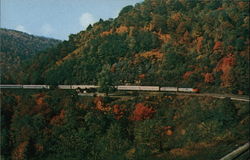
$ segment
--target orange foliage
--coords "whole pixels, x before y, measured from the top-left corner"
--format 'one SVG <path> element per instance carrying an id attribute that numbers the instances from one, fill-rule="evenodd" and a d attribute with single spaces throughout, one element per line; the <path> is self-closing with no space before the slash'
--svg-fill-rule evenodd
<path id="1" fill-rule="evenodd" d="M 170 34 L 163 34 L 157 33 L 157 34 L 161 40 L 165 43 L 167 43 L 171 38 Z"/>
<path id="2" fill-rule="evenodd" d="M 102 110 L 103 106 L 103 101 L 102 97 L 98 97 L 100 96 L 96 97 L 94 100 L 95 105 L 96 103 L 96 107 L 98 110 Z"/>
<path id="3" fill-rule="evenodd" d="M 234 56 L 230 54 L 226 57 L 222 58 L 218 63 L 215 69 L 216 72 L 218 72 L 222 71 L 223 73 L 220 78 L 221 78 L 222 82 L 222 86 L 229 86 L 231 83 L 231 76 L 230 72 L 234 65 L 235 65 L 236 61 Z"/>
<path id="4" fill-rule="evenodd" d="M 199 37 L 197 38 L 197 42 L 196 51 L 199 52 L 200 52 L 200 50 L 202 47 L 202 42 L 204 38 L 203 37 Z"/>
<path id="5" fill-rule="evenodd" d="M 224 10 L 224 8 L 220 7 L 221 8 L 217 8 L 217 10 Z"/>
<path id="6" fill-rule="evenodd" d="M 216 50 L 221 49 L 222 45 L 222 42 L 218 41 L 216 42 L 215 43 L 215 44 L 213 48 L 213 50 Z"/>
<path id="7" fill-rule="evenodd" d="M 62 124 L 65 117 L 65 110 L 62 109 L 59 115 L 57 115 L 53 117 L 52 118 L 50 122 L 51 125 L 61 125 Z"/>
<path id="8" fill-rule="evenodd" d="M 105 31 L 100 34 L 100 36 L 106 36 L 112 34 L 112 30 L 108 30 L 110 31 Z"/>
<path id="9" fill-rule="evenodd" d="M 170 129 L 169 129 L 165 131 L 165 134 L 169 136 L 173 135 L 173 131 Z"/>
<path id="10" fill-rule="evenodd" d="M 181 14 L 180 13 L 176 13 L 172 15 L 171 14 L 171 18 L 176 21 L 180 20 Z"/>
<path id="11" fill-rule="evenodd" d="M 173 135 L 172 127 L 170 126 L 165 126 L 164 128 L 163 126 L 164 134 L 165 134 L 169 136 Z"/>
<path id="12" fill-rule="evenodd" d="M 128 32 L 129 31 L 128 27 L 124 26 L 120 26 L 119 28 L 116 28 L 116 33 L 121 33 Z"/>
<path id="13" fill-rule="evenodd" d="M 113 72 L 115 72 L 115 65 L 114 63 L 111 67 L 110 71 Z"/>
<path id="14" fill-rule="evenodd" d="M 44 100 L 44 94 L 40 94 L 38 95 L 37 95 L 36 99 L 36 103 L 37 105 L 41 105 L 45 103 Z"/>
<path id="15" fill-rule="evenodd" d="M 135 107 L 136 107 L 134 111 L 133 110 L 133 115 L 132 120 L 136 121 L 148 119 L 152 118 L 152 117 L 155 112 L 155 110 L 146 106 L 142 103 L 137 103 Z"/>
<path id="16" fill-rule="evenodd" d="M 213 73 L 207 73 L 205 74 L 204 75 L 204 82 L 207 83 L 213 83 L 214 82 L 214 78 L 212 74 Z"/>
<path id="17" fill-rule="evenodd" d="M 12 155 L 12 159 L 15 160 L 21 160 L 25 159 L 25 152 L 27 148 L 29 142 L 27 141 L 23 141 L 25 142 L 20 143 L 17 147 L 13 152 Z"/>
<path id="18" fill-rule="evenodd" d="M 155 50 L 151 50 L 153 51 L 150 51 L 138 54 L 135 56 L 138 57 L 151 58 L 155 58 L 159 60 L 162 60 L 163 56 L 163 53 L 160 52 Z"/>
<path id="19" fill-rule="evenodd" d="M 189 77 L 195 72 L 193 71 L 190 71 L 186 72 L 183 76 L 184 81 L 185 80 L 189 79 Z"/>

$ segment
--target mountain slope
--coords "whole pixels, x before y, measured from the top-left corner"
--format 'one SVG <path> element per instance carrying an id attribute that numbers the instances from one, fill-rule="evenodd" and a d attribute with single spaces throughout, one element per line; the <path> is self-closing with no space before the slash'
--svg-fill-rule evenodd
<path id="1" fill-rule="evenodd" d="M 249 94 L 249 60 L 249 14 L 248 10 L 249 6 L 249 2 L 239 1 L 206 1 L 164 0 L 145 0 L 143 3 L 123 8 L 117 18 L 104 21 L 102 19 L 93 25 L 88 27 L 86 31 L 82 31 L 75 35 L 70 35 L 69 40 L 63 44 L 52 50 L 41 54 L 32 61 L 30 66 L 25 65 L 23 74 L 26 80 L 18 80 L 28 83 L 65 84 L 106 84 L 110 85 L 121 84 L 157 85 L 193 87 L 197 87 L 202 89 L 202 91 L 213 90 L 224 92 L 231 92 L 243 94 Z M 48 56 L 50 59 L 49 63 L 47 60 Z M 37 70 L 41 71 L 38 75 Z M 106 76 L 102 76 L 104 72 Z"/>
<path id="2" fill-rule="evenodd" d="M 58 40 L 30 35 L 29 34 L 13 30 L 5 29 L 0 29 L 0 43 L 1 45 L 0 50 L 0 54 L 1 58 L 0 62 L 2 73 L 1 80 L 4 84 L 5 81 L 11 81 L 11 77 L 8 73 L 18 68 L 19 64 L 25 60 L 26 60 L 32 57 L 39 52 L 48 48 L 56 46 L 60 41 Z"/>

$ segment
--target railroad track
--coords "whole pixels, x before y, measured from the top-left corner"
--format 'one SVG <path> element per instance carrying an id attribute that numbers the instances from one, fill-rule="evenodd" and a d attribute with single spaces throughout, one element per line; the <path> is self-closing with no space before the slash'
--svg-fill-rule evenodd
<path id="1" fill-rule="evenodd" d="M 250 156 L 249 158 L 249 142 L 245 144 L 244 145 L 239 147 L 230 153 L 220 159 L 221 160 L 249 160 Z"/>

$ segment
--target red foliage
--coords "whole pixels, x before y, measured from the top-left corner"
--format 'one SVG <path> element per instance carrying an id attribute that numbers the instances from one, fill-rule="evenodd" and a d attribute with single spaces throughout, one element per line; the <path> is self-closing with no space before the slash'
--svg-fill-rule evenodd
<path id="1" fill-rule="evenodd" d="M 26 113 L 33 114 L 39 114 L 37 113 L 44 115 L 45 115 L 51 112 L 52 111 L 49 107 L 49 106 L 45 100 L 45 99 L 47 96 L 45 94 L 41 93 L 40 94 L 32 95 L 35 97 L 35 101 L 36 105 L 34 106 L 31 107 L 33 108 L 26 108 L 29 109 L 28 111 L 22 110 L 22 114 L 28 114 Z"/>
<path id="2" fill-rule="evenodd" d="M 106 107 L 103 101 L 103 98 L 99 96 L 95 98 L 93 102 L 95 103 L 97 111 L 98 110 L 107 112 L 111 110 L 111 108 L 108 104 Z"/>
<path id="3" fill-rule="evenodd" d="M 207 83 L 213 83 L 214 82 L 214 78 L 212 74 L 213 73 L 206 73 L 204 76 L 204 82 Z"/>
<path id="4" fill-rule="evenodd" d="M 190 71 L 186 72 L 183 76 L 184 81 L 185 80 L 189 79 L 189 77 L 195 72 L 193 71 Z"/>
<path id="5" fill-rule="evenodd" d="M 124 114 L 125 109 L 123 109 L 119 104 L 118 106 L 117 104 L 113 106 L 113 111 L 115 115 L 115 117 L 117 120 L 121 119 Z"/>
<path id="6" fill-rule="evenodd" d="M 228 55 L 228 56 L 221 59 L 218 63 L 216 69 L 217 73 L 219 71 L 223 71 L 223 73 L 228 72 L 235 64 L 235 57 L 232 55 Z"/>
<path id="7" fill-rule="evenodd" d="M 45 103 L 44 101 L 45 95 L 41 93 L 34 96 L 36 96 L 36 103 L 37 105 L 41 105 Z"/>
<path id="8" fill-rule="evenodd" d="M 215 44 L 213 48 L 213 50 L 217 50 L 221 48 L 222 46 L 222 42 L 218 41 L 216 42 L 215 43 Z"/>
<path id="9" fill-rule="evenodd" d="M 29 143 L 28 141 L 23 141 L 25 142 L 20 143 L 17 147 L 13 152 L 12 155 L 12 159 L 15 160 L 21 160 L 25 159 L 25 152 Z"/>
<path id="10" fill-rule="evenodd" d="M 36 151 L 41 152 L 44 150 L 44 146 L 40 144 L 35 144 L 35 147 Z"/>
<path id="11" fill-rule="evenodd" d="M 143 79 L 145 78 L 145 74 L 142 74 L 138 75 L 138 78 Z"/>
<path id="12" fill-rule="evenodd" d="M 218 63 L 215 69 L 216 72 L 218 72 L 222 71 L 223 73 L 220 78 L 221 78 L 222 82 L 223 82 L 222 85 L 225 86 L 229 86 L 230 84 L 231 79 L 231 75 L 230 72 L 234 65 L 235 65 L 236 61 L 235 57 L 231 54 L 226 57 L 222 58 Z"/>
<path id="13" fill-rule="evenodd" d="M 53 117 L 52 118 L 50 122 L 51 125 L 61 125 L 62 124 L 65 117 L 65 110 L 62 109 L 59 115 L 57 115 Z"/>
<path id="14" fill-rule="evenodd" d="M 152 118 L 152 117 L 155 112 L 155 110 L 146 106 L 142 103 L 137 103 L 135 107 L 136 107 L 134 111 L 133 110 L 133 115 L 132 120 L 136 121 L 148 119 Z"/>

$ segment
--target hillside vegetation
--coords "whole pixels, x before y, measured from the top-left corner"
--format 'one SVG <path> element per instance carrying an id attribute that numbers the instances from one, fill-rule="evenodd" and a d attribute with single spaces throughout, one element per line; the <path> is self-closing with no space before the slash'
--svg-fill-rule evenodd
<path id="1" fill-rule="evenodd" d="M 118 17 L 114 19 L 104 20 L 101 19 L 92 26 L 91 25 L 84 31 L 69 36 L 69 41 L 65 41 L 58 46 L 38 55 L 31 61 L 25 65 L 17 82 L 26 83 L 63 84 L 94 84 L 107 85 L 128 84 L 197 87 L 203 91 L 230 92 L 241 94 L 249 94 L 249 2 L 245 1 L 233 0 L 229 1 L 225 0 L 203 1 L 197 0 L 145 0 L 144 2 L 133 6 L 126 6 L 120 12 Z"/>
<path id="2" fill-rule="evenodd" d="M 60 41 L 58 40 L 30 35 L 29 34 L 13 30 L 5 29 L 0 28 L 0 54 L 1 60 L 0 58 L 1 76 L 1 83 L 14 83 L 13 79 L 20 70 L 19 65 L 24 61 L 31 58 L 36 54 L 48 48 L 55 47 Z"/>
<path id="3" fill-rule="evenodd" d="M 239 146 L 245 143 L 249 140 L 249 104 L 245 102 L 234 102 L 229 99 L 217 99 L 209 97 L 171 96 L 166 95 L 160 96 L 137 96 L 130 100 L 114 99 L 106 97 L 79 97 L 75 92 L 62 90 L 42 91 L 36 91 L 22 90 L 9 92 L 5 90 L 1 93 L 1 159 L 24 160 L 24 159 L 37 160 L 94 160 L 197 160 L 212 160 L 219 159 Z"/>

